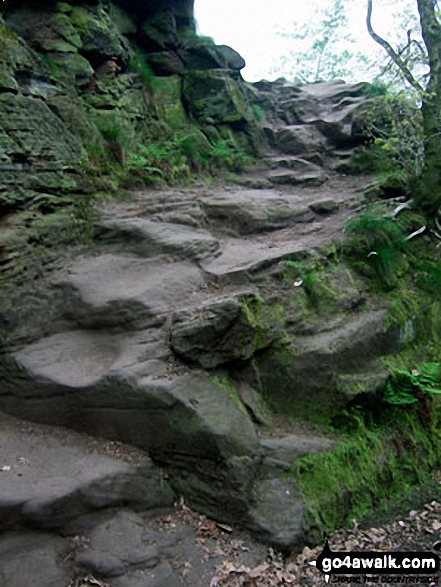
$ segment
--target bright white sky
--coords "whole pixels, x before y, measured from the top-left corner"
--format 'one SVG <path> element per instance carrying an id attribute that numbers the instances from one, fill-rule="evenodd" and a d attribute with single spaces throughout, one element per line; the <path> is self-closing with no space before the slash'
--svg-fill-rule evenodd
<path id="1" fill-rule="evenodd" d="M 315 8 L 325 8 L 333 0 L 320 0 L 314 3 L 304 0 L 300 2 L 292 0 L 235 0 L 195 0 L 195 12 L 199 35 L 212 37 L 216 43 L 229 45 L 239 52 L 248 63 L 242 74 L 247 81 L 257 81 L 263 78 L 272 79 L 277 76 L 271 73 L 271 69 L 279 65 L 281 55 L 287 55 L 292 47 L 292 41 L 280 37 L 275 31 L 295 32 L 296 27 L 308 21 L 313 14 Z M 374 0 L 374 6 L 372 22 L 377 33 L 395 42 L 398 38 L 406 41 L 406 32 L 399 32 L 400 13 L 406 5 L 416 12 L 416 0 Z M 366 30 L 366 0 L 344 0 L 350 27 L 350 31 L 357 41 L 357 49 L 375 62 L 385 60 L 383 51 L 369 36 Z M 360 71 L 360 80 L 372 78 L 372 67 L 368 67 L 366 71 Z M 354 49 L 352 43 L 350 49 Z"/>

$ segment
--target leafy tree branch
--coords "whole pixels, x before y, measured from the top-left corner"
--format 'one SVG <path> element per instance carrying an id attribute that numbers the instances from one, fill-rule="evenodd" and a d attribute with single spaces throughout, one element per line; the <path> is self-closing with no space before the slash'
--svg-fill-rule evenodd
<path id="1" fill-rule="evenodd" d="M 372 0 L 368 0 L 367 7 L 367 13 L 366 22 L 368 31 L 373 40 L 382 46 L 392 60 L 402 72 L 405 78 L 411 86 L 419 92 L 424 92 L 423 88 L 415 78 L 408 67 L 406 62 L 401 56 L 403 52 L 397 53 L 387 40 L 385 40 L 374 31 L 372 25 L 372 18 L 373 2 Z M 408 45 L 410 46 L 411 42 L 409 40 L 409 32 L 408 34 Z"/>

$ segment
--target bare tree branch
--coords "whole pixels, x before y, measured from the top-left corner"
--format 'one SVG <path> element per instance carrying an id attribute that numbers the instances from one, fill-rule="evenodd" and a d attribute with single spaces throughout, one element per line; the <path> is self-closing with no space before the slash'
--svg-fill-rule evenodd
<path id="1" fill-rule="evenodd" d="M 392 60 L 402 72 L 405 78 L 413 88 L 420 92 L 424 92 L 423 88 L 415 78 L 407 66 L 406 62 L 401 57 L 385 39 L 376 34 L 372 27 L 371 18 L 372 20 L 372 0 L 367 0 L 367 16 L 366 21 L 367 25 L 367 29 L 370 35 L 387 53 Z"/>

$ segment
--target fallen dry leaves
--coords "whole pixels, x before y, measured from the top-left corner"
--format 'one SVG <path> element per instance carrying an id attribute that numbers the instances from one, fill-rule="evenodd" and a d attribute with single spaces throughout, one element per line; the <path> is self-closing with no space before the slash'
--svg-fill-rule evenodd
<path id="1" fill-rule="evenodd" d="M 394 521 L 381 528 L 360 529 L 356 522 L 353 529 L 340 530 L 329 536 L 329 544 L 333 551 L 357 551 L 361 552 L 371 550 L 380 552 L 421 550 L 437 552 L 441 552 L 441 504 L 434 501 L 425 505 L 421 512 L 411 511 L 408 516 Z M 305 547 L 301 553 L 285 558 L 270 549 L 268 552 L 267 561 L 253 568 L 237 565 L 231 558 L 227 558 L 217 569 L 216 575 L 211 580 L 210 587 L 280 587 L 284 586 L 301 587 L 325 586 L 324 577 L 309 563 L 316 560 L 322 549 L 322 545 L 313 549 Z"/>

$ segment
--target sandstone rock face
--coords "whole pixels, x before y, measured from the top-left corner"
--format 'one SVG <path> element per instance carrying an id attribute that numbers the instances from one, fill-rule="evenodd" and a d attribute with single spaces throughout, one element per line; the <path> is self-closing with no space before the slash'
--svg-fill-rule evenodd
<path id="1" fill-rule="evenodd" d="M 194 116 L 204 124 L 227 124 L 232 123 L 246 125 L 251 119 L 251 111 L 246 107 L 245 95 L 241 87 L 231 76 L 227 71 L 214 69 L 208 72 L 202 71 L 189 72 L 185 77 L 184 84 L 184 100 Z"/>
<path id="2" fill-rule="evenodd" d="M 197 228 L 186 227 L 176 223 L 154 222 L 144 219 L 115 219 L 104 221 L 101 226 L 102 230 L 101 238 L 107 242 L 124 240 L 127 249 L 138 254 L 148 256 L 168 254 L 187 259 L 202 259 L 216 253 L 219 248 L 219 241 L 208 232 Z"/>
<path id="3" fill-rule="evenodd" d="M 325 82 L 301 85 L 280 81 L 256 83 L 250 93 L 251 102 L 264 112 L 265 118 L 262 124 L 267 139 L 275 154 L 268 160 L 269 168 L 278 170 L 270 173 L 269 180 L 274 183 L 296 184 L 301 182 L 320 184 L 327 180 L 326 170 L 335 171 L 338 167 L 344 173 L 344 165 L 349 159 L 353 148 L 365 141 L 359 122 L 369 101 L 366 94 L 366 84 L 347 84 L 341 81 Z M 287 168 L 293 169 L 289 174 Z"/>
<path id="4" fill-rule="evenodd" d="M 374 395 L 384 383 L 377 358 L 395 352 L 401 343 L 397 329 L 385 330 L 383 309 L 363 310 L 363 286 L 342 266 L 333 269 L 316 291 L 306 289 L 299 278 L 311 263 L 317 272 L 327 262 L 320 249 L 340 240 L 343 224 L 353 214 L 358 197 L 353 180 L 341 179 L 327 188 L 326 199 L 316 185 L 262 189 L 233 186 L 138 192 L 125 202 L 108 202 L 97 219 L 96 248 L 90 253 L 77 256 L 53 273 L 46 284 L 53 317 L 44 334 L 29 340 L 19 327 L 7 353 L 0 357 L 0 408 L 13 415 L 47 424 L 63 426 L 140 447 L 167 470 L 167 482 L 191 504 L 218 520 L 242 525 L 264 540 L 287 550 L 302 539 L 303 502 L 290 471 L 300 457 L 332 448 L 331 439 L 290 429 L 269 439 L 261 435 L 271 423 L 271 411 L 299 415 L 336 416 L 360 393 Z M 111 573 L 121 568 L 121 560 L 108 561 L 99 545 L 81 558 L 81 565 Z M 145 499 L 153 499 L 148 488 Z"/>
<path id="5" fill-rule="evenodd" d="M 0 75 L 1 103 L 0 134 L 2 176 L 0 191 L 5 194 L 0 205 L 0 214 L 30 208 L 44 212 L 69 204 L 73 205 L 88 195 L 111 185 L 97 175 L 96 170 L 116 175 L 116 182 L 127 170 L 127 161 L 139 144 L 147 145 L 164 137 L 193 136 L 193 149 L 203 154 L 211 149 L 211 142 L 226 141 L 233 147 L 254 154 L 260 152 L 263 137 L 251 110 L 246 104 L 245 87 L 239 73 L 246 63 L 232 48 L 199 39 L 194 31 L 192 2 L 156 2 L 143 7 L 131 2 L 121 2 L 116 6 L 94 2 L 50 3 L 45 7 L 35 6 L 27 2 L 17 2 L 5 9 L 4 18 L 0 15 L 0 46 L 3 66 Z"/>
<path id="6" fill-rule="evenodd" d="M 80 141 L 69 131 L 43 100 L 33 96 L 15 96 L 10 93 L 3 93 L 0 100 L 0 126 L 2 130 L 1 136 L 3 157 L 0 190 L 9 195 L 0 204 L 3 214 L 9 209 L 19 207 L 38 197 L 42 198 L 41 194 L 57 191 L 59 195 L 79 191 L 82 180 L 78 171 L 83 166 L 88 166 L 88 159 Z"/>
<path id="7" fill-rule="evenodd" d="M 9 535 L 0 541 L 0 580 L 8 587 L 25 587 L 31 570 L 40 552 L 46 569 L 37 587 L 70 583 L 70 576 L 60 559 L 112 581 L 115 587 L 145 585 L 145 572 L 152 587 L 182 585 L 171 565 L 168 547 L 141 529 L 145 523 L 139 514 L 119 509 L 148 510 L 171 504 L 172 491 L 215 519 L 240 525 L 268 543 L 289 550 L 303 539 L 304 505 L 292 471 L 300 457 L 332 449 L 332 439 L 286 426 L 269 439 L 265 434 L 276 412 L 292 417 L 306 414 L 329 420 L 363 395 L 375 397 L 386 381 L 378 358 L 396 352 L 406 341 L 397 328 L 384 328 L 385 310 L 378 304 L 364 305 L 368 296 L 362 283 L 342 264 L 331 267 L 332 250 L 341 243 L 342 227 L 359 209 L 358 181 L 335 175 L 354 146 L 363 140 L 356 126 L 357 115 L 365 103 L 364 86 L 338 82 L 300 86 L 279 81 L 248 88 L 239 76 L 245 62 L 233 49 L 196 38 L 190 0 L 160 0 L 143 4 L 121 0 L 116 10 L 106 3 L 52 3 L 40 10 L 20 1 L 0 21 L 0 47 L 6 65 L 0 73 L 0 180 L 2 227 L 0 261 L 17 258 L 28 247 L 27 228 L 35 216 L 65 205 L 78 205 L 80 221 L 89 221 L 94 246 L 53 263 L 50 275 L 38 265 L 37 278 L 0 303 L 0 331 L 6 344 L 0 355 L 0 410 L 34 422 L 78 430 L 80 434 L 60 444 L 57 429 L 46 429 L 43 442 L 46 458 L 53 448 L 57 458 L 46 462 L 33 428 L 26 439 L 4 425 L 0 442 L 8 446 L 12 467 L 0 470 L 0 525 Z M 123 170 L 134 144 L 190 135 L 202 154 L 227 143 L 253 154 L 266 152 L 265 169 L 243 175 L 241 185 L 135 191 L 124 201 L 110 201 L 92 216 L 87 197 L 111 185 L 95 175 L 97 169 L 113 175 L 112 166 Z M 46 215 L 55 247 L 63 242 L 66 223 Z M 132 42 L 139 46 L 157 77 L 153 81 L 143 61 L 134 66 Z M 131 444 L 124 461 L 107 454 L 114 442 Z M 91 547 L 72 550 L 65 537 L 85 534 Z M 28 452 L 40 468 L 18 470 L 19 454 Z M 17 540 L 10 533 L 32 522 L 34 529 Z M 100 455 L 87 448 L 95 441 L 84 433 L 103 438 Z M 45 533 L 55 528 L 64 538 Z M 319 189 L 326 181 L 326 195 Z"/>
<path id="8" fill-rule="evenodd" d="M 249 191 L 237 189 L 237 190 L 217 195 L 204 201 L 204 206 L 207 216 L 214 222 L 228 222 L 235 230 L 240 235 L 269 231 L 299 224 L 311 222 L 314 216 L 306 203 L 301 202 L 298 198 L 286 196 L 279 194 L 274 190 L 260 190 L 256 193 Z"/>

